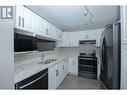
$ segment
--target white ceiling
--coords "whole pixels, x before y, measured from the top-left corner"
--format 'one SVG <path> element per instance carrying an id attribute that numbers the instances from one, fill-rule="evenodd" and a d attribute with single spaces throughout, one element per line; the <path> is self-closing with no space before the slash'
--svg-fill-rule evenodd
<path id="1" fill-rule="evenodd" d="M 93 14 L 93 18 L 94 22 L 89 24 L 87 28 L 85 28 L 85 24 L 87 23 L 90 18 L 90 17 L 89 13 L 88 16 L 84 16 L 85 9 L 84 6 L 27 6 L 28 8 L 32 10 L 45 19 L 59 28 L 66 31 L 78 31 L 88 29 L 86 30 L 91 29 L 93 29 L 102 28 L 106 26 L 108 24 L 109 24 L 113 23 L 114 19 L 115 21 L 118 13 L 118 7 L 116 6 L 87 6 L 87 7 L 91 12 Z"/>

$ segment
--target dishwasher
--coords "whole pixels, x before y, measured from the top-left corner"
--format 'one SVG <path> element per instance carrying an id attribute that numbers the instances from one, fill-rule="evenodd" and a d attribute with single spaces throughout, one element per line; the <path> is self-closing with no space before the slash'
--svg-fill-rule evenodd
<path id="1" fill-rule="evenodd" d="M 43 70 L 25 79 L 15 84 L 15 89 L 20 89 L 18 90 L 25 89 L 23 90 L 27 89 L 30 90 L 30 89 L 34 90 L 34 89 L 38 90 L 36 89 L 48 89 L 48 69 L 44 69 L 46 70 Z"/>

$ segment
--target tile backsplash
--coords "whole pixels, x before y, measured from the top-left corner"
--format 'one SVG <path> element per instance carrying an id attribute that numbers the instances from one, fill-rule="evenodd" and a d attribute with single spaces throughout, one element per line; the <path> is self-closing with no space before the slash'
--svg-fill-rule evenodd
<path id="1" fill-rule="evenodd" d="M 27 64 L 25 63 L 30 63 L 30 61 L 35 62 L 33 61 L 38 62 L 42 60 L 41 56 L 42 57 L 43 54 L 44 56 L 44 60 L 51 58 L 54 58 L 60 55 L 61 55 L 61 49 L 56 48 L 54 51 L 50 51 L 38 53 L 34 53 L 24 54 L 19 54 L 14 56 L 14 60 L 15 64 L 25 64 L 23 63 Z"/>

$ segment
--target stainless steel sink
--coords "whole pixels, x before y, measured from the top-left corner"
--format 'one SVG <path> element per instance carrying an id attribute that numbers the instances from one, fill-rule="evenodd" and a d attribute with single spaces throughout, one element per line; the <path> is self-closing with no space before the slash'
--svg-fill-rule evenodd
<path id="1" fill-rule="evenodd" d="M 47 59 L 47 60 L 37 63 L 39 64 L 48 64 L 58 60 L 59 59 Z"/>

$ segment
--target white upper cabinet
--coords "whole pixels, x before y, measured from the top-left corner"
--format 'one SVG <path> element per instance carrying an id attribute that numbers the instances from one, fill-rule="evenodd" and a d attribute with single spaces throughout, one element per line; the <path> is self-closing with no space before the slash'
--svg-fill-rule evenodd
<path id="1" fill-rule="evenodd" d="M 78 34 L 75 32 L 76 33 L 72 32 L 63 32 L 63 39 L 62 46 L 59 47 L 78 47 L 79 45 Z"/>
<path id="2" fill-rule="evenodd" d="M 15 22 L 16 26 L 15 24 L 16 28 L 17 28 L 31 32 L 33 32 L 33 26 L 32 28 L 33 24 L 32 26 L 33 22 L 33 15 L 34 13 L 28 9 L 22 6 L 16 6 L 16 22 L 15 20 L 16 24 Z"/>
<path id="3" fill-rule="evenodd" d="M 70 33 L 66 32 L 63 32 L 63 40 L 61 48 L 62 47 L 69 47 L 71 45 L 70 40 Z"/>
<path id="4" fill-rule="evenodd" d="M 38 30 L 37 34 L 41 36 L 45 36 L 46 34 L 46 21 L 40 17 L 38 15 L 38 20 L 37 18 L 38 22 L 37 28 L 38 26 L 37 30 L 38 28 L 37 32 Z"/>
<path id="5" fill-rule="evenodd" d="M 34 34 L 38 34 L 38 26 L 37 28 L 38 24 L 38 16 L 35 14 L 33 14 L 33 27 L 32 25 Z"/>
<path id="6" fill-rule="evenodd" d="M 50 23 L 46 21 L 46 31 L 44 32 L 44 36 L 49 37 L 50 37 L 51 33 L 50 35 Z"/>
<path id="7" fill-rule="evenodd" d="M 24 7 L 23 8 L 23 13 L 22 22 L 22 26 L 24 29 L 25 30 L 29 31 L 33 31 L 33 27 L 32 26 L 33 22 L 32 21 L 33 17 L 32 17 L 34 13 L 28 9 Z"/>
<path id="8" fill-rule="evenodd" d="M 96 40 L 96 46 L 100 46 L 101 35 L 104 30 L 105 29 L 98 29 L 94 30 L 84 31 L 70 32 L 63 32 L 63 41 L 62 46 L 59 47 L 78 47 L 79 45 L 79 41 L 82 40 Z"/>
<path id="9" fill-rule="evenodd" d="M 57 38 L 57 40 L 63 40 L 63 34 L 62 30 L 61 30 L 57 28 L 56 29 L 57 34 L 56 32 Z"/>
<path id="10" fill-rule="evenodd" d="M 51 24 L 49 24 L 49 28 L 50 32 L 49 30 L 50 34 L 50 38 L 51 37 L 55 39 L 57 39 L 57 33 L 56 32 L 57 30 L 55 26 Z"/>
<path id="11" fill-rule="evenodd" d="M 79 38 L 78 36 L 79 40 L 89 40 L 90 38 L 90 33 L 89 33 L 85 31 L 86 32 L 82 31 L 82 33 L 80 30 L 79 34 Z"/>
<path id="12" fill-rule="evenodd" d="M 23 11 L 23 7 L 21 6 L 16 6 L 16 14 L 15 27 L 21 29 L 22 29 L 22 24 L 21 26 L 22 22 L 21 21 L 22 17 L 23 13 L 22 15 Z"/>
<path id="13" fill-rule="evenodd" d="M 127 24 L 127 6 L 121 6 L 121 43 L 125 45 L 126 44 L 127 46 L 127 26 L 126 28 Z"/>
<path id="14" fill-rule="evenodd" d="M 61 47 L 63 43 L 63 32 L 59 29 L 57 27 L 56 31 L 57 41 L 57 47 Z"/>
<path id="15" fill-rule="evenodd" d="M 30 10 L 23 6 L 16 6 L 16 15 L 15 26 L 16 28 L 24 30 L 35 35 L 35 34 L 45 37 L 50 38 L 55 40 L 59 40 L 62 39 L 62 34 L 61 32 L 58 33 L 59 35 L 59 39 L 57 36 L 58 29 L 60 31 L 60 30 L 53 25 L 48 22 L 36 14 Z M 24 32 L 23 30 L 22 32 Z"/>
<path id="16" fill-rule="evenodd" d="M 75 32 L 70 32 L 70 46 L 73 47 L 78 47 L 79 45 L 79 41 L 78 36 L 79 34 Z"/>

